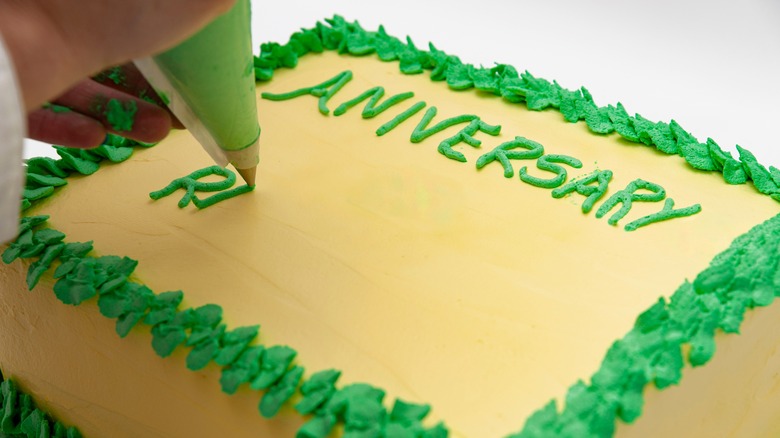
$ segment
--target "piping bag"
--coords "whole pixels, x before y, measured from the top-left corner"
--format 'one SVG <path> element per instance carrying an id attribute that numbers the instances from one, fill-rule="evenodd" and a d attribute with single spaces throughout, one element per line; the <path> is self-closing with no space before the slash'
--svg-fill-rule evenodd
<path id="1" fill-rule="evenodd" d="M 155 56 L 134 61 L 137 67 L 166 103 L 172 112 L 190 132 L 217 164 L 224 167 L 231 163 L 249 185 L 254 185 L 256 168 L 258 163 L 260 127 L 258 122 L 251 34 L 251 9 L 249 0 L 238 0 L 232 9 L 177 46 Z"/>

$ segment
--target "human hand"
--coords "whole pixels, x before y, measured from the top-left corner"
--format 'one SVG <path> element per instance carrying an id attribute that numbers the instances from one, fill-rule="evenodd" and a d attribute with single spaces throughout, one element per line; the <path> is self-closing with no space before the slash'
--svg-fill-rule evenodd
<path id="1" fill-rule="evenodd" d="M 29 115 L 30 136 L 72 146 L 97 146 L 111 127 L 100 108 L 99 100 L 117 99 L 123 104 L 135 103 L 137 124 L 130 130 L 121 134 L 140 141 L 153 142 L 163 138 L 174 123 L 168 112 L 132 95 L 141 96 L 139 91 L 147 89 L 137 71 L 128 70 L 126 84 L 116 84 L 103 78 L 102 83 L 87 78 L 110 66 L 124 63 L 132 59 L 157 53 L 171 47 L 232 7 L 236 0 L 0 0 L 0 30 L 15 66 L 25 108 Z M 57 112 L 51 108 L 40 108 L 47 101 L 71 108 L 72 112 Z M 154 100 L 155 96 L 149 88 L 145 95 Z"/>
<path id="2" fill-rule="evenodd" d="M 28 113 L 28 136 L 33 139 L 52 144 L 84 148 L 94 147 L 102 143 L 109 132 L 146 143 L 157 142 L 166 136 L 172 127 L 179 129 L 184 127 L 167 109 L 162 100 L 132 63 L 108 69 L 91 78 L 83 80 L 67 91 L 42 107 Z M 115 100 L 124 108 L 132 108 L 134 112 L 134 122 L 131 127 L 118 125 L 107 116 L 108 104 L 111 100 Z"/>

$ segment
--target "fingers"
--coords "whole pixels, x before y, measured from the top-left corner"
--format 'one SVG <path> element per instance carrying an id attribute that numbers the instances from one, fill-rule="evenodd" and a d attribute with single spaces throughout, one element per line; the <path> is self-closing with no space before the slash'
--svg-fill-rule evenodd
<path id="1" fill-rule="evenodd" d="M 31 112 L 28 116 L 28 134 L 30 138 L 51 144 L 80 148 L 91 148 L 99 146 L 104 141 L 107 132 L 104 126 L 98 121 L 92 118 L 76 112 L 49 108 L 43 108 Z"/>
<path id="2" fill-rule="evenodd" d="M 78 113 L 91 117 L 103 125 L 108 132 L 112 132 L 128 138 L 147 143 L 154 143 L 163 139 L 170 131 L 172 122 L 168 112 L 158 106 L 118 90 L 96 82 L 92 80 L 84 80 L 51 102 L 66 107 Z M 120 123 L 112 116 L 119 114 Z"/>
<path id="3" fill-rule="evenodd" d="M 181 123 L 168 109 L 165 103 L 133 63 L 129 63 L 124 65 L 111 68 L 95 76 L 93 80 L 108 87 L 121 91 L 149 102 L 153 103 L 166 110 L 171 118 L 172 122 L 172 126 L 176 129 L 185 129 Z"/>

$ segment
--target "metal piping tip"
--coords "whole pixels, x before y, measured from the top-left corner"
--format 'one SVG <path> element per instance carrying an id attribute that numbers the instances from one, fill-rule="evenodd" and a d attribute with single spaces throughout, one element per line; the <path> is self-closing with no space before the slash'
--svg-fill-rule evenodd
<path id="1" fill-rule="evenodd" d="M 237 169 L 237 171 L 246 183 L 248 185 L 252 187 L 256 186 L 255 185 L 256 179 L 257 166 L 243 169 Z"/>

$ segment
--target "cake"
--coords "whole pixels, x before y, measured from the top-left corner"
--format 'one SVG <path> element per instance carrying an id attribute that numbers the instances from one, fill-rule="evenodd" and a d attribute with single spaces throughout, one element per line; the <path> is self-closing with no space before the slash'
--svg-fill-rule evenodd
<path id="1" fill-rule="evenodd" d="M 97 151 L 57 150 L 62 159 L 30 159 L 20 237 L 3 252 L 0 345 L 4 433 L 76 435 L 126 437 L 231 436 L 545 437 L 778 435 L 780 341 L 773 336 L 780 309 L 771 305 L 777 292 L 780 171 L 762 166 L 747 149 L 732 157 L 712 140 L 701 142 L 675 122 L 652 122 L 617 105 L 598 106 L 586 89 L 570 90 L 507 65 L 474 68 L 432 46 L 427 50 L 336 17 L 294 34 L 286 44 L 265 44 L 255 62 L 263 146 L 257 189 L 242 187 L 231 172 L 214 167 L 187 132 L 177 132 L 153 148 L 113 136 Z"/>

